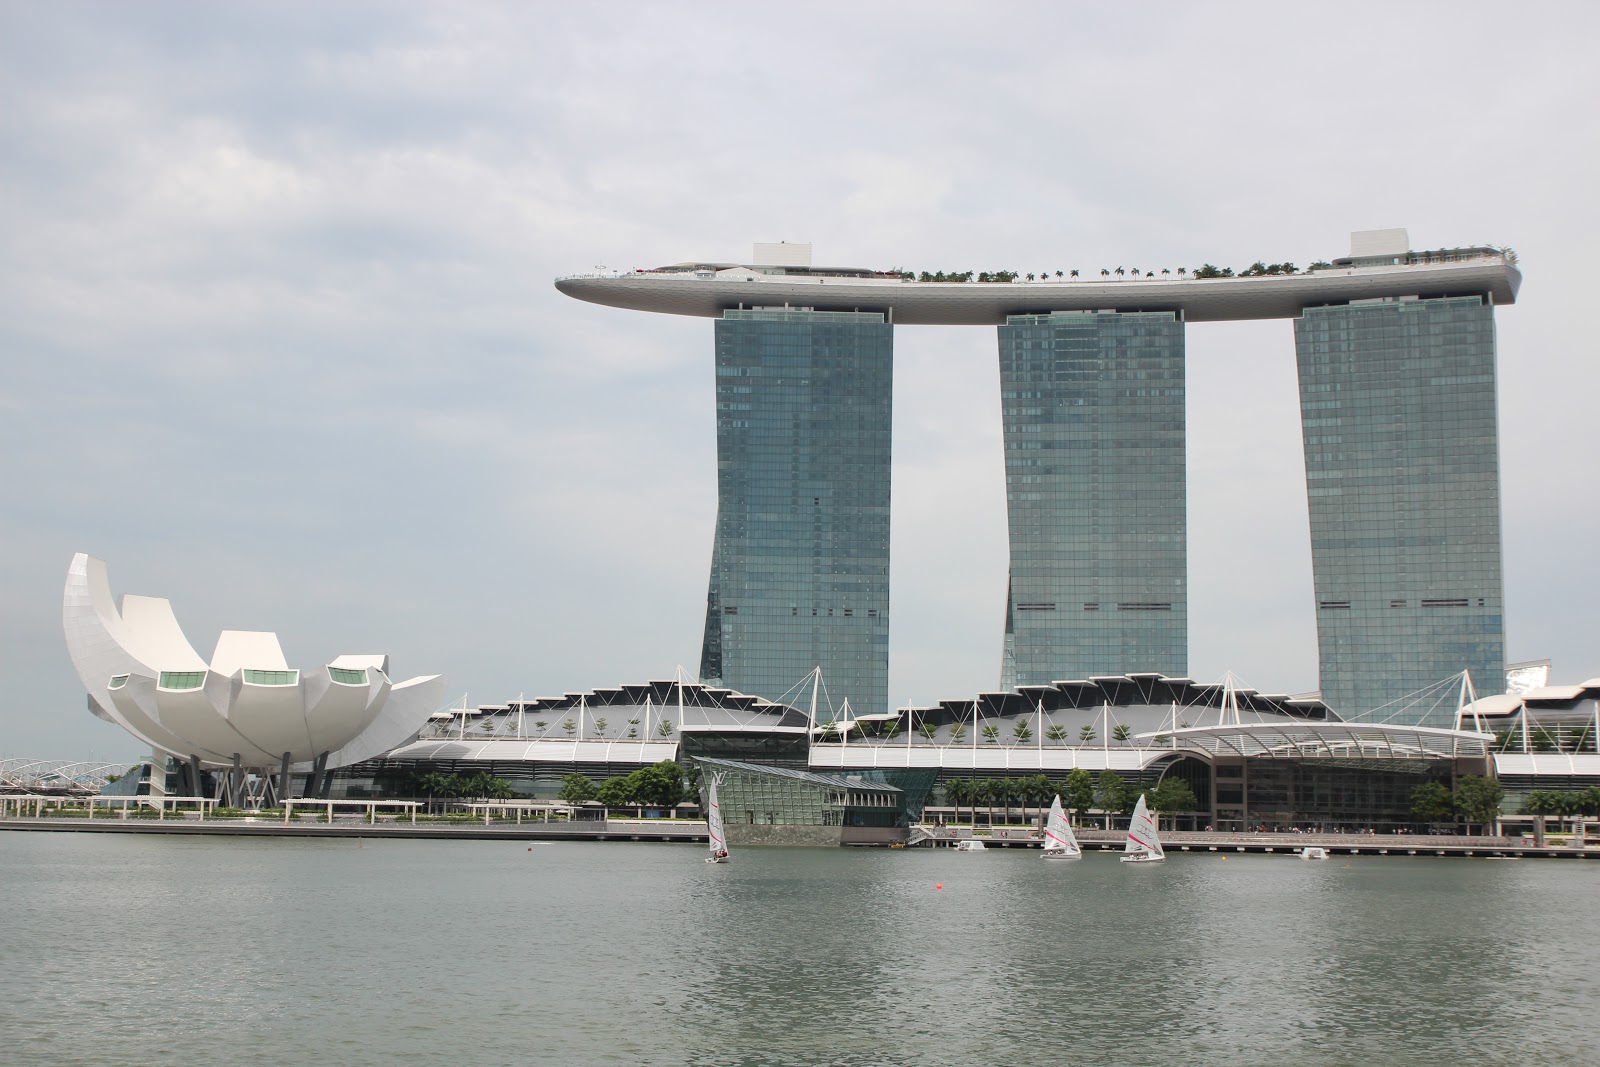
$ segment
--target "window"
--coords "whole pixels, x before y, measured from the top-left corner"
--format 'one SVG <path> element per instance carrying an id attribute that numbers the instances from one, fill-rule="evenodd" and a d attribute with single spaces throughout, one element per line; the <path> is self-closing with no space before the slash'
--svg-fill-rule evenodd
<path id="1" fill-rule="evenodd" d="M 244 669 L 243 674 L 243 681 L 247 684 L 265 686 L 288 686 L 298 684 L 298 672 L 293 670 L 266 670 Z"/>
<path id="2" fill-rule="evenodd" d="M 128 673 L 113 676 L 109 681 L 108 689 L 120 689 L 125 685 L 129 677 Z"/>
<path id="3" fill-rule="evenodd" d="M 355 685 L 367 684 L 367 672 L 363 669 L 349 669 L 329 667 L 328 672 L 332 681 L 342 684 Z"/>
<path id="4" fill-rule="evenodd" d="M 160 689 L 175 690 L 191 690 L 201 688 L 204 682 L 206 671 L 177 672 L 161 671 L 158 678 L 158 685 Z"/>

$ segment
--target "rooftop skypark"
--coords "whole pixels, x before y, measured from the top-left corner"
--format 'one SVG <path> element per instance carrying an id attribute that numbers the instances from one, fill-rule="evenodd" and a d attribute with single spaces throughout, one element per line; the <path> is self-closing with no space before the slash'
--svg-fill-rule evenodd
<path id="1" fill-rule="evenodd" d="M 1125 265 L 1037 270 L 943 271 L 812 266 L 806 245 L 758 245 L 752 264 L 694 261 L 628 272 L 600 270 L 556 279 L 559 291 L 581 300 L 630 309 L 714 318 L 731 309 L 775 307 L 832 311 L 876 311 L 897 324 L 999 325 L 1010 316 L 1066 311 L 1173 311 L 1188 322 L 1297 317 L 1304 308 L 1383 300 L 1476 295 L 1498 305 L 1514 303 L 1521 280 L 1514 251 L 1489 245 L 1416 251 L 1404 247 L 1404 237 L 1354 246 L 1350 256 L 1316 261 L 1303 270 L 1294 264 L 1259 261 L 1241 270 L 1209 264 L 1145 269 Z"/>

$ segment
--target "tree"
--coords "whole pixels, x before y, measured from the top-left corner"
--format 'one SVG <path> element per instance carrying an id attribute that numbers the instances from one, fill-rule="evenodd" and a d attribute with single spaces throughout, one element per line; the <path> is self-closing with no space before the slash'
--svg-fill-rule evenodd
<path id="1" fill-rule="evenodd" d="M 534 722 L 535 729 L 542 734 L 548 725 L 546 721 L 540 720 Z"/>
<path id="2" fill-rule="evenodd" d="M 1056 742 L 1061 742 L 1067 739 L 1068 735 L 1067 728 L 1059 724 L 1053 724 L 1045 731 L 1045 737 L 1049 740 Z"/>
<path id="3" fill-rule="evenodd" d="M 991 723 L 983 726 L 981 732 L 986 743 L 992 744 L 996 743 L 1000 732 L 1000 726 Z"/>
<path id="4" fill-rule="evenodd" d="M 1448 787 L 1439 782 L 1428 782 L 1414 787 L 1410 793 L 1410 810 L 1414 819 L 1423 822 L 1443 822 L 1454 816 L 1454 800 Z"/>
<path id="5" fill-rule="evenodd" d="M 1148 795 L 1148 803 L 1156 812 L 1170 816 L 1180 812 L 1190 812 L 1196 810 L 1200 805 L 1190 785 L 1182 779 L 1174 776 L 1167 776 Z"/>
<path id="6" fill-rule="evenodd" d="M 928 741 L 932 741 L 936 736 L 938 728 L 936 724 L 928 722 L 924 722 L 917 728 Z"/>
<path id="7" fill-rule="evenodd" d="M 658 724 L 656 731 L 659 736 L 664 737 L 669 737 L 673 733 L 674 725 L 671 720 L 666 719 L 662 719 Z"/>
<path id="8" fill-rule="evenodd" d="M 1031 740 L 1033 735 L 1032 730 L 1026 721 L 1018 719 L 1013 726 L 1012 731 L 1017 744 L 1024 744 Z"/>
<path id="9" fill-rule="evenodd" d="M 1101 772 L 1097 778 L 1095 790 L 1099 808 L 1106 813 L 1106 829 L 1110 830 L 1110 815 L 1123 813 L 1129 804 L 1128 789 L 1122 778 L 1114 772 L 1107 770 Z"/>
<path id="10" fill-rule="evenodd" d="M 594 720 L 593 725 L 595 736 L 600 737 L 604 737 L 609 725 L 606 718 L 602 717 Z"/>
<path id="11" fill-rule="evenodd" d="M 452 778 L 437 771 L 429 771 L 416 777 L 414 788 L 417 793 L 426 797 L 428 802 L 428 810 L 432 812 L 434 799 L 452 796 L 454 794 L 455 784 Z"/>
<path id="12" fill-rule="evenodd" d="M 955 810 L 955 821 L 959 822 L 960 809 L 963 804 L 971 801 L 970 781 L 957 778 L 953 778 L 944 782 L 942 787 L 946 802 L 952 805 Z"/>
<path id="13" fill-rule="evenodd" d="M 558 793 L 558 798 L 566 803 L 579 804 L 595 799 L 596 791 L 594 786 L 590 779 L 580 773 L 572 773 L 563 777 L 561 787 Z"/>
<path id="14" fill-rule="evenodd" d="M 1067 777 L 1065 803 L 1075 814 L 1084 815 L 1094 806 L 1095 794 L 1093 778 L 1088 770 L 1080 767 L 1072 770 Z"/>
<path id="15" fill-rule="evenodd" d="M 967 732 L 967 727 L 965 723 L 960 722 L 956 722 L 952 724 L 950 735 L 951 743 L 961 743 Z"/>
<path id="16" fill-rule="evenodd" d="M 573 735 L 577 728 L 577 724 L 571 719 L 567 719 L 562 722 L 561 727 L 567 734 L 570 739 Z"/>
<path id="17" fill-rule="evenodd" d="M 886 741 L 892 741 L 898 734 L 902 727 L 902 723 L 897 719 L 891 720 L 884 724 L 881 735 Z"/>
<path id="18" fill-rule="evenodd" d="M 1119 742 L 1124 742 L 1128 741 L 1131 735 L 1131 727 L 1125 724 L 1119 724 L 1113 729 L 1112 734 L 1113 739 Z"/>
<path id="19" fill-rule="evenodd" d="M 1024 820 L 1027 820 L 1027 806 L 1030 802 L 1036 808 L 1041 809 L 1057 792 L 1055 787 L 1043 773 L 1029 776 L 1021 781 L 1021 791 L 1024 808 L 1023 812 Z"/>
<path id="20" fill-rule="evenodd" d="M 1095 740 L 1097 736 L 1096 728 L 1091 724 L 1086 723 L 1080 727 L 1079 734 L 1079 740 L 1080 744 L 1087 744 Z"/>
<path id="21" fill-rule="evenodd" d="M 497 727 L 497 723 L 496 719 L 490 716 L 486 716 L 478 723 L 478 728 L 486 733 L 494 733 Z"/>
<path id="22" fill-rule="evenodd" d="M 619 807 L 635 803 L 636 799 L 636 782 L 633 774 L 611 778 L 601 784 L 596 791 L 595 799 L 608 808 Z"/>
<path id="23" fill-rule="evenodd" d="M 636 801 L 664 808 L 673 808 L 683 801 L 686 792 L 682 767 L 672 760 L 663 760 L 633 773 L 628 777 L 634 781 L 634 797 Z"/>
<path id="24" fill-rule="evenodd" d="M 1504 789 L 1497 780 L 1477 775 L 1468 775 L 1458 779 L 1455 800 L 1456 807 L 1468 825 L 1469 833 L 1472 824 L 1490 826 L 1499 815 Z"/>
<path id="25" fill-rule="evenodd" d="M 627 733 L 628 739 L 637 738 L 638 734 L 638 727 L 641 720 L 637 718 L 633 718 L 628 720 L 629 727 Z"/>

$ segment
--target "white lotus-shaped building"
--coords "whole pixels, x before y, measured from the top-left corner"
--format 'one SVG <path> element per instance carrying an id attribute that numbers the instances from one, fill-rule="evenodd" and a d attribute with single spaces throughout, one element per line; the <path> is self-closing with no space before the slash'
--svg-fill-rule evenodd
<path id="1" fill-rule="evenodd" d="M 345 655 L 314 669 L 290 669 L 274 632 L 222 631 L 208 663 L 195 651 L 183 633 L 166 598 L 127 595 L 114 603 L 104 562 L 79 552 L 73 557 L 64 589 L 63 617 L 67 647 L 96 715 L 120 725 L 155 749 L 203 766 L 322 772 L 374 757 L 414 739 L 443 698 L 445 678 L 437 674 L 391 683 L 387 655 Z"/>

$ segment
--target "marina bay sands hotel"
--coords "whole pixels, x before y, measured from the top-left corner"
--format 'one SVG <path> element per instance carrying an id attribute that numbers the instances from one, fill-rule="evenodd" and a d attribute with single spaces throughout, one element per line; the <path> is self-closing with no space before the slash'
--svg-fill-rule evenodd
<path id="1" fill-rule="evenodd" d="M 563 277 L 555 285 L 565 295 L 608 306 L 715 319 L 718 508 L 700 672 L 702 681 L 776 700 L 819 664 L 834 697 L 847 696 L 857 715 L 887 711 L 893 326 L 898 323 L 997 326 L 1011 561 L 1000 684 L 1005 688 L 1141 672 L 1187 674 L 1185 331 L 1190 322 L 1279 318 L 1293 319 L 1309 505 L 1322 700 L 1346 719 L 1386 718 L 1385 703 L 1469 669 L 1480 694 L 1502 691 L 1505 662 L 1493 308 L 1514 302 L 1521 279 L 1513 254 L 1489 246 L 1413 252 L 1403 229 L 1354 233 L 1350 255 L 1300 271 L 1286 264 L 1223 277 L 1215 270 L 1072 276 L 924 275 L 811 265 L 809 245 L 758 245 L 751 264 L 692 262 L 648 270 Z"/>

